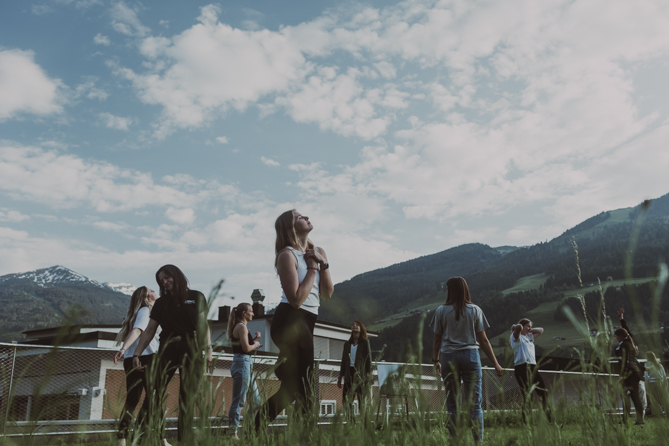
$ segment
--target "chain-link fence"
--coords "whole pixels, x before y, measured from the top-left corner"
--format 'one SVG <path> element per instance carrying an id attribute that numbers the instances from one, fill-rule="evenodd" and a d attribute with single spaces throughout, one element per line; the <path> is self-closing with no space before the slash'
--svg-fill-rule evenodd
<path id="1" fill-rule="evenodd" d="M 0 344 L 0 416 L 4 418 L 3 431 L 5 435 L 114 432 L 126 397 L 125 374 L 122 363 L 114 364 L 113 357 L 116 351 L 108 349 Z M 385 363 L 375 363 L 371 398 L 372 410 L 381 420 L 394 416 L 408 415 L 419 410 L 437 412 L 444 410 L 445 394 L 442 380 L 435 375 L 432 365 Z M 603 410 L 617 410 L 606 396 L 617 390 L 615 376 L 563 372 L 541 371 L 554 403 L 579 404 L 581 396 L 587 394 L 589 403 L 596 400 Z M 230 372 L 233 356 L 229 354 L 215 354 L 215 369 L 200 383 L 210 401 L 212 426 L 227 428 L 226 416 L 232 397 L 232 378 Z M 511 370 L 507 370 L 503 377 L 497 377 L 493 369 L 483 368 L 483 409 L 487 411 L 519 409 L 523 398 Z M 333 360 L 318 360 L 316 369 L 318 402 L 321 421 L 326 421 L 342 410 L 342 390 L 336 385 L 341 362 Z M 263 399 L 275 392 L 280 383 L 272 373 L 277 358 L 257 355 L 254 359 L 254 373 Z M 178 373 L 168 386 L 165 401 L 168 431 L 176 429 L 179 379 Z M 394 372 L 383 387 L 379 388 L 379 375 L 384 380 L 390 370 Z M 275 421 L 282 424 L 284 414 Z M 359 411 L 355 402 L 354 411 Z"/>

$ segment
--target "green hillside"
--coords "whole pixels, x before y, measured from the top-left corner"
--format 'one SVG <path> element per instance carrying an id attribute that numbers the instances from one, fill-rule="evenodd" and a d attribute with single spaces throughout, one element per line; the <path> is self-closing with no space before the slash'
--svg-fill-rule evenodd
<path id="1" fill-rule="evenodd" d="M 590 293 L 591 306 L 598 302 L 597 279 L 608 282 L 611 292 L 607 294 L 607 314 L 615 318 L 615 305 L 625 306 L 632 315 L 633 300 L 624 291 L 612 292 L 626 283 L 637 286 L 640 299 L 648 302 L 652 293 L 649 280 L 657 276 L 659 263 L 669 259 L 669 194 L 653 201 L 641 225 L 632 270 L 633 280 L 624 281 L 624 267 L 632 233 L 641 210 L 640 206 L 603 212 L 585 221 L 550 241 L 518 249 L 497 249 L 481 244 L 465 245 L 382 269 L 362 274 L 335 286 L 335 299 L 324 307 L 323 318 L 346 324 L 355 318 L 367 322 L 370 329 L 380 331 L 380 337 L 374 341 L 376 351 L 385 347 L 384 360 L 403 360 L 408 353 L 416 350 L 415 341 L 419 322 L 423 317 L 427 326 L 432 311 L 446 300 L 441 286 L 450 276 L 461 275 L 468 281 L 474 302 L 482 307 L 491 325 L 488 335 L 498 343 L 508 332 L 508 327 L 521 317 L 529 315 L 535 323 L 553 331 L 570 334 L 547 334 L 539 345 L 547 351 L 560 347 L 557 351 L 562 354 L 571 347 L 583 342 L 558 309 L 562 306 L 573 306 L 570 296 Z M 580 289 L 571 241 L 573 237 L 578 243 L 581 272 L 584 288 Z M 665 290 L 661 310 L 656 316 L 662 320 L 669 320 L 669 299 Z M 424 327 L 423 336 L 432 339 L 429 327 Z M 566 337 L 565 341 L 552 341 L 555 336 Z"/>
<path id="2" fill-rule="evenodd" d="M 408 305 L 425 297 L 440 293 L 445 280 L 454 275 L 467 275 L 479 270 L 501 259 L 503 255 L 498 250 L 482 244 L 469 244 L 456 247 L 445 251 L 358 275 L 349 280 L 335 285 L 336 300 L 323 304 L 320 315 L 323 319 L 348 325 L 354 319 L 374 321 L 395 313 Z"/>
<path id="3" fill-rule="evenodd" d="M 0 305 L 3 309 L 3 322 L 0 332 L 0 341 L 4 342 L 23 339 L 21 331 L 59 326 L 66 322 L 84 324 L 109 324 L 120 323 L 125 316 L 130 297 L 108 289 L 86 285 L 76 285 L 49 287 L 41 287 L 28 280 L 18 280 L 3 285 L 0 289 Z"/>

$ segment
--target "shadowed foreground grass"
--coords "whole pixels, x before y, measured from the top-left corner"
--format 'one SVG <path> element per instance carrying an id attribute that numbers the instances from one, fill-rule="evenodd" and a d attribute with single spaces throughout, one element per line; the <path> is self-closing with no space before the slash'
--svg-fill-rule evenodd
<path id="1" fill-rule="evenodd" d="M 522 425 L 517 414 L 494 415 L 486 419 L 485 438 L 484 445 L 525 445 L 529 446 L 546 445 L 600 445 L 605 446 L 630 445 L 665 445 L 669 443 L 669 421 L 665 418 L 648 418 L 645 426 L 620 425 L 620 417 L 612 416 L 585 409 L 574 411 L 560 418 L 567 421 L 551 424 L 542 419 L 535 419 L 530 427 Z M 226 435 L 202 435 L 195 441 L 196 445 L 274 445 L 278 446 L 311 445 L 335 446 L 356 445 L 474 445 L 471 434 L 464 429 L 455 437 L 450 437 L 446 431 L 443 422 L 433 421 L 422 426 L 401 423 L 378 430 L 371 428 L 365 429 L 360 423 L 348 425 L 335 421 L 333 425 L 317 427 L 296 423 L 282 432 L 249 436 L 241 433 L 241 441 L 234 441 Z M 116 439 L 111 437 L 106 441 L 88 442 L 84 439 L 69 442 L 55 439 L 46 443 L 52 445 L 102 446 L 116 446 Z M 13 446 L 45 443 L 29 438 L 6 440 L 2 445 Z M 173 446 L 186 446 L 175 439 L 168 439 Z"/>

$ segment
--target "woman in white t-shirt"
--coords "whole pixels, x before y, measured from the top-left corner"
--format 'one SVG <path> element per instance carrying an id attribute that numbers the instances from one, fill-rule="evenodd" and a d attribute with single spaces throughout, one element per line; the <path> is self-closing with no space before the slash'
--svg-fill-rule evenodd
<path id="1" fill-rule="evenodd" d="M 297 410 L 302 413 L 310 411 L 312 405 L 311 374 L 314 363 L 314 351 L 313 334 L 321 299 L 327 300 L 331 297 L 334 287 L 330 276 L 327 255 L 323 249 L 314 245 L 307 237 L 314 227 L 307 217 L 294 210 L 290 210 L 280 215 L 275 222 L 276 237 L 275 248 L 275 265 L 283 291 L 282 301 L 275 310 L 270 332 L 272 340 L 279 349 L 279 366 L 274 373 L 282 382 L 276 393 L 272 395 L 258 413 L 255 421 L 256 429 L 260 428 L 261 416 L 266 415 L 269 420 L 273 420 L 280 412 L 294 401 Z"/>
<path id="2" fill-rule="evenodd" d="M 517 382 L 523 393 L 524 400 L 522 414 L 524 423 L 527 421 L 525 408 L 531 397 L 530 391 L 535 384 L 534 390 L 540 399 L 548 420 L 552 422 L 552 417 L 548 403 L 548 395 L 547 388 L 542 377 L 537 368 L 537 365 L 534 340 L 544 332 L 543 328 L 533 328 L 532 322 L 528 319 L 520 319 L 519 324 L 515 324 L 511 327 L 510 344 L 514 351 L 514 374 Z"/>
<path id="3" fill-rule="evenodd" d="M 139 356 L 143 369 L 141 370 L 133 367 L 133 358 L 138 342 L 139 337 L 149 324 L 151 310 L 157 298 L 155 292 L 145 286 L 136 289 L 132 295 L 126 317 L 123 322 L 122 327 L 116 338 L 117 343 L 123 342 L 122 347 L 113 358 L 115 364 L 122 359 L 126 376 L 126 386 L 127 394 L 119 425 L 118 436 L 118 446 L 125 446 L 128 435 L 128 429 L 132 421 L 133 415 L 144 390 L 148 396 L 147 383 L 148 370 L 159 346 L 158 337 L 155 337 Z M 149 398 L 145 397 L 137 417 L 137 424 L 140 432 L 144 430 L 148 421 Z M 168 442 L 163 438 L 164 445 L 169 446 Z"/>

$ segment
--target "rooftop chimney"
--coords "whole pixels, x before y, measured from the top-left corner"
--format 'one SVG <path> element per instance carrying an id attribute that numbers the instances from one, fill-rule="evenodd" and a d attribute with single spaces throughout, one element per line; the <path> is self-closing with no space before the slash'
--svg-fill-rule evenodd
<path id="1" fill-rule="evenodd" d="M 229 319 L 231 310 L 230 306 L 227 305 L 219 307 L 218 320 L 220 322 L 225 322 Z"/>
<path id="2" fill-rule="evenodd" d="M 254 289 L 251 295 L 252 302 L 254 302 L 254 303 L 258 302 L 262 303 L 264 301 L 265 297 L 263 290 L 259 289 Z"/>
<path id="3" fill-rule="evenodd" d="M 252 308 L 255 316 L 264 316 L 265 312 L 264 311 L 264 305 L 261 303 L 265 300 L 265 295 L 263 291 L 259 289 L 254 289 L 251 295 L 252 303 L 253 301 Z"/>

